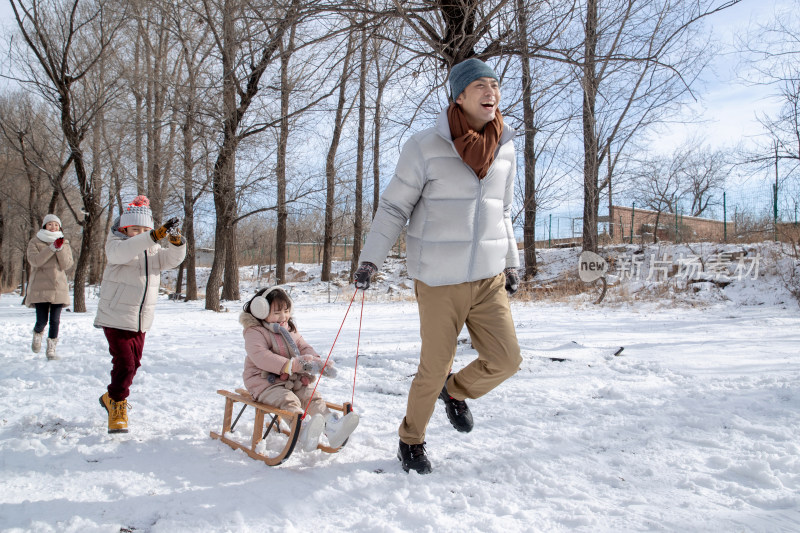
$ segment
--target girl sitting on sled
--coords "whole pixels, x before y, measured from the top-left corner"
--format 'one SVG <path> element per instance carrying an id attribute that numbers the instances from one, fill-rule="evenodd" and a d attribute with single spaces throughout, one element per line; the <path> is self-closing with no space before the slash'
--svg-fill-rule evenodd
<path id="1" fill-rule="evenodd" d="M 243 327 L 246 354 L 243 376 L 245 386 L 256 401 L 299 414 L 308 406 L 307 417 L 303 420 L 298 444 L 303 451 L 311 451 L 317 448 L 320 436 L 324 432 L 331 448 L 339 448 L 358 425 L 359 419 L 357 413 L 351 412 L 339 418 L 328 409 L 324 400 L 316 393 L 312 399 L 314 376 L 322 371 L 323 375 L 334 377 L 336 372 L 330 361 L 324 367 L 320 357 L 298 332 L 292 317 L 292 299 L 283 289 L 275 288 L 258 290 L 254 297 L 245 304 L 239 320 Z"/>

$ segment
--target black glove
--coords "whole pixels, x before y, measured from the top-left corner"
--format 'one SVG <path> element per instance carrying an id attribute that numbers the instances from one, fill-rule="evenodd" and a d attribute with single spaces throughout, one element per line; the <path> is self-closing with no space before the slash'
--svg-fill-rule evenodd
<path id="1" fill-rule="evenodd" d="M 178 226 L 180 221 L 177 217 L 173 217 L 166 221 L 161 227 L 157 229 L 151 230 L 150 235 L 154 242 L 157 242 L 165 237 L 170 231 L 173 227 Z"/>
<path id="2" fill-rule="evenodd" d="M 172 226 L 168 231 L 168 238 L 169 242 L 175 246 L 179 246 L 183 243 L 182 239 L 181 230 L 178 224 Z"/>
<path id="3" fill-rule="evenodd" d="M 505 288 L 509 296 L 513 295 L 518 291 L 519 285 L 519 277 L 516 268 L 510 267 L 503 270 L 506 278 Z"/>
<path id="4" fill-rule="evenodd" d="M 354 275 L 354 281 L 356 289 L 360 289 L 365 290 L 369 288 L 371 278 L 377 271 L 377 267 L 373 264 L 369 262 L 364 262 L 359 266 Z"/>

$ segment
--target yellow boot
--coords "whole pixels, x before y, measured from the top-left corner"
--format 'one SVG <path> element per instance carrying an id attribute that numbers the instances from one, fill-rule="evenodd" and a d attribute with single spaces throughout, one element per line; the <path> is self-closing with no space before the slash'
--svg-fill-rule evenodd
<path id="1" fill-rule="evenodd" d="M 127 400 L 117 402 L 110 398 L 106 391 L 99 399 L 100 403 L 108 411 L 108 433 L 127 433 L 128 429 Z"/>

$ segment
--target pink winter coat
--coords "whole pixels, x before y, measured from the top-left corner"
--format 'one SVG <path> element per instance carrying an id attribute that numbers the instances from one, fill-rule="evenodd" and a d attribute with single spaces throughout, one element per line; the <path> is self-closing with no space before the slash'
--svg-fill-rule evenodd
<path id="1" fill-rule="evenodd" d="M 306 378 L 306 383 L 311 384 L 315 381 L 314 375 L 306 374 L 293 374 L 286 379 L 281 379 L 281 372 L 287 361 L 292 355 L 289 347 L 281 335 L 272 332 L 262 325 L 260 321 L 248 312 L 241 312 L 239 320 L 244 329 L 243 333 L 246 355 L 244 365 L 243 378 L 245 386 L 255 399 L 265 390 L 270 387 L 283 387 L 296 391 L 308 386 L 302 383 L 302 378 Z M 299 352 L 299 355 L 309 355 L 319 360 L 319 356 L 298 332 L 289 332 Z"/>

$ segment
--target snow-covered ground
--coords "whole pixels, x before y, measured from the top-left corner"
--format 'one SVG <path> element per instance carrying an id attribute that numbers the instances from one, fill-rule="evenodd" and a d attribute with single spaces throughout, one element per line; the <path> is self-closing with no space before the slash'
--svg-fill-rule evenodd
<path id="1" fill-rule="evenodd" d="M 591 305 L 588 296 L 511 303 L 525 362 L 518 374 L 484 397 L 470 402 L 476 425 L 471 434 L 458 434 L 449 424 L 439 401 L 427 434 L 427 449 L 435 471 L 430 475 L 405 474 L 396 458 L 397 431 L 418 357 L 418 315 L 401 263 L 395 262 L 364 304 L 356 384 L 352 391 L 362 294 L 357 295 L 332 354 L 339 370 L 337 379 L 323 378 L 319 390 L 329 401 L 353 401 L 362 422 L 346 447 L 337 454 L 295 452 L 283 466 L 270 468 L 208 436 L 221 428 L 224 401 L 215 390 L 240 387 L 243 352 L 238 313 L 242 302 L 227 302 L 228 313 L 205 312 L 202 302 L 159 301 L 154 327 L 147 336 L 143 364 L 132 386 L 129 435 L 107 435 L 105 413 L 97 402 L 108 381 L 110 359 L 102 332 L 91 327 L 97 301 L 94 290 L 88 290 L 88 313 L 62 313 L 60 361 L 49 362 L 29 349 L 34 312 L 21 306 L 19 294 L 4 294 L 0 305 L 0 530 L 41 532 L 336 531 L 394 532 L 399 531 L 800 531 L 800 307 L 791 292 L 798 263 L 766 246 L 748 251 L 749 260 L 762 251 L 757 277 L 736 275 L 734 258 L 724 279 L 717 269 L 706 282 L 687 283 L 676 269 L 670 281 L 646 280 L 649 262 L 638 275 L 618 267 L 639 248 L 618 248 L 612 289 L 602 305 Z M 352 288 L 331 288 L 313 280 L 291 284 L 300 332 L 325 357 L 348 310 Z M 554 279 L 577 266 L 577 250 L 541 252 L 542 278 Z M 673 259 L 698 254 L 707 266 L 720 251 L 710 245 L 705 250 L 652 247 L 637 255 L 659 261 L 653 250 L 667 251 Z M 456 370 L 476 356 L 468 342 L 462 342 L 456 357 Z M 243 299 L 249 296 L 257 283 L 242 269 Z M 242 421 L 236 434 L 244 438 L 251 427 Z M 313 277 L 314 266 L 301 266 Z"/>

